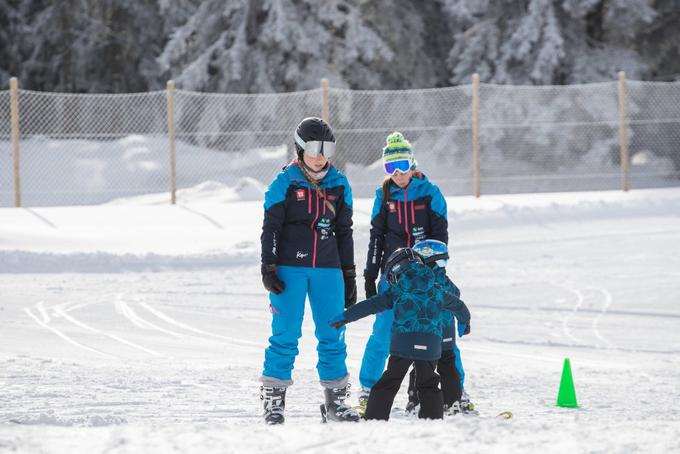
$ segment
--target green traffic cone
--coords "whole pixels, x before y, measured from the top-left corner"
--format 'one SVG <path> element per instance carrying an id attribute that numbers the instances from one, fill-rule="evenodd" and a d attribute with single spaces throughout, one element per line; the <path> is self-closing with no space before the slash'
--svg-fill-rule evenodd
<path id="1" fill-rule="evenodd" d="M 561 380 L 556 405 L 565 408 L 578 408 L 574 385 L 569 358 L 565 358 L 563 368 Z"/>

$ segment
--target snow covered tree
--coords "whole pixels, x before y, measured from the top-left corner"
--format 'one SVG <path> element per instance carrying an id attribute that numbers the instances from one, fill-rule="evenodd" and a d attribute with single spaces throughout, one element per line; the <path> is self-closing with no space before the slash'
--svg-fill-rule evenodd
<path id="1" fill-rule="evenodd" d="M 450 19 L 450 27 L 455 33 L 454 45 L 449 53 L 448 60 L 452 72 L 451 83 L 468 83 L 472 73 L 478 72 L 484 82 L 523 84 L 567 84 L 613 80 L 617 70 L 623 69 L 633 78 L 643 78 L 652 71 L 643 45 L 648 34 L 670 20 L 678 25 L 678 11 L 674 13 L 675 19 L 661 19 L 656 9 L 671 10 L 667 1 L 635 0 L 507 0 L 501 1 L 445 0 L 444 5 Z M 671 58 L 662 64 L 670 65 Z"/>
<path id="2" fill-rule="evenodd" d="M 395 0 L 387 4 L 357 0 L 229 0 L 65 0 L 57 2 L 42 0 L 0 0 L 0 83 L 6 86 L 9 75 L 20 76 L 23 87 L 46 90 L 105 92 L 162 89 L 170 77 L 187 89 L 236 92 L 278 92 L 317 88 L 320 77 L 329 77 L 332 86 L 360 89 L 395 89 L 443 86 L 470 82 L 471 73 L 478 72 L 484 82 L 523 84 L 566 84 L 612 80 L 617 70 L 625 69 L 630 78 L 680 79 L 680 10 L 676 0 L 441 0 L 426 2 Z"/>

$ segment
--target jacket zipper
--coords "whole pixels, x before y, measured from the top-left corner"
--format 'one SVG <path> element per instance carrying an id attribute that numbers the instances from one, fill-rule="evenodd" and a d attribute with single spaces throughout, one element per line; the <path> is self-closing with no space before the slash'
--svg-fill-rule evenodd
<path id="1" fill-rule="evenodd" d="M 311 214 L 312 210 L 312 204 L 311 206 L 312 196 L 311 190 L 309 187 L 307 191 L 308 195 L 308 214 Z"/>
<path id="2" fill-rule="evenodd" d="M 408 191 L 406 187 L 404 190 L 404 209 L 405 229 L 407 236 L 407 242 L 406 247 L 410 247 L 411 239 L 411 238 L 408 226 L 408 207 L 407 209 L 408 201 Z"/>
<path id="3" fill-rule="evenodd" d="M 312 263 L 312 267 L 315 268 L 316 266 L 317 247 L 318 231 L 315 225 L 318 219 L 319 213 L 319 194 L 318 190 L 315 190 L 316 196 L 316 214 L 314 220 L 311 225 L 314 235 L 313 252 Z"/>

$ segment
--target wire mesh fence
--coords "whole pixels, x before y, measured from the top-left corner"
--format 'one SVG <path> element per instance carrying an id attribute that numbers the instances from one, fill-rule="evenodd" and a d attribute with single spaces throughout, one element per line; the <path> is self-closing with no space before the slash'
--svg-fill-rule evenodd
<path id="1" fill-rule="evenodd" d="M 398 129 L 410 140 L 420 169 L 441 187 L 446 196 L 474 193 L 473 120 L 479 119 L 480 176 L 481 194 L 502 193 L 618 189 L 622 187 L 621 130 L 627 134 L 630 188 L 680 185 L 680 83 L 626 81 L 624 88 L 625 117 L 621 118 L 621 85 L 614 82 L 566 86 L 508 86 L 481 84 L 477 93 L 474 85 L 433 89 L 390 91 L 359 91 L 330 88 L 326 99 L 322 89 L 280 94 L 213 94 L 174 90 L 174 123 L 176 151 L 176 183 L 179 202 L 190 200 L 195 193 L 209 192 L 222 200 L 237 198 L 261 198 L 262 190 L 292 157 L 292 132 L 302 117 L 322 115 L 324 98 L 339 146 L 333 162 L 347 174 L 356 196 L 370 197 L 382 180 L 381 151 L 387 134 Z M 18 89 L 22 205 L 28 206 L 98 204 L 141 195 L 147 202 L 170 203 L 171 174 L 169 124 L 167 91 L 117 95 L 46 93 Z M 0 206 L 14 206 L 13 162 L 11 138 L 10 92 L 0 91 Z M 475 95 L 479 100 L 479 109 L 474 108 Z"/>
<path id="2" fill-rule="evenodd" d="M 629 81 L 627 85 L 627 111 L 630 148 L 630 163 L 632 187 L 648 186 L 650 181 L 655 185 L 661 184 L 676 185 L 680 184 L 680 84 L 676 84 Z"/>
<path id="3" fill-rule="evenodd" d="M 13 183 L 12 147 L 10 139 L 10 91 L 0 91 L 0 207 L 14 206 Z"/>
<path id="4" fill-rule="evenodd" d="M 494 193 L 613 189 L 620 188 L 620 167 L 613 158 L 619 153 L 619 132 L 617 90 L 615 82 L 574 86 L 518 86 L 482 85 L 480 89 L 480 113 L 481 177 L 482 191 Z"/>
<path id="5" fill-rule="evenodd" d="M 113 95 L 48 93 L 20 90 L 19 97 L 21 141 L 20 145 L 22 202 L 26 206 L 94 204 L 109 201 L 117 198 L 163 191 L 169 188 L 168 161 L 157 156 L 162 148 L 167 156 L 167 120 L 165 92 Z"/>
<path id="6" fill-rule="evenodd" d="M 179 189 L 209 184 L 207 189 L 220 187 L 209 183 L 219 183 L 231 188 L 244 185 L 255 191 L 261 190 L 292 157 L 288 146 L 292 141 L 292 131 L 303 117 L 321 114 L 321 99 L 319 90 L 292 93 L 247 95 L 239 94 L 206 94 L 177 90 L 176 95 L 177 179 Z"/>
<path id="7" fill-rule="evenodd" d="M 369 91 L 331 90 L 329 98 L 330 123 L 338 135 L 338 146 L 343 152 L 338 158 L 340 167 L 347 173 L 356 194 L 371 196 L 384 177 L 381 160 L 383 146 L 387 135 L 397 129 L 412 143 L 419 168 L 437 183 L 446 194 L 469 193 L 472 176 L 470 148 L 471 138 L 471 88 L 466 86 L 437 89 L 390 91 Z"/>

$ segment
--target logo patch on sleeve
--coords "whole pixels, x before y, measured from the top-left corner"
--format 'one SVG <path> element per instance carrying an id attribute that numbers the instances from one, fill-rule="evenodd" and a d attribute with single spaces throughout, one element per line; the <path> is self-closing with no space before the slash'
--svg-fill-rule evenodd
<path id="1" fill-rule="evenodd" d="M 296 193 L 296 197 L 297 201 L 301 201 L 305 200 L 305 190 L 303 189 L 299 189 L 295 191 Z"/>

